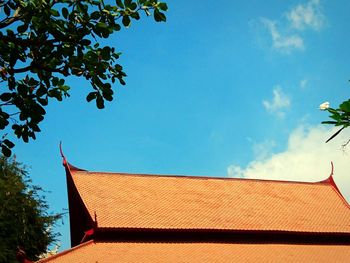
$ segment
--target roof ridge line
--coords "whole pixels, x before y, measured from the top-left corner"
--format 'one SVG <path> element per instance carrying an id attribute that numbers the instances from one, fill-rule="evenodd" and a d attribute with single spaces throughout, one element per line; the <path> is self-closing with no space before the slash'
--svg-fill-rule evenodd
<path id="1" fill-rule="evenodd" d="M 329 184 L 327 180 L 318 181 L 310 182 L 301 181 L 283 180 L 266 179 L 258 178 L 241 178 L 227 177 L 205 176 L 189 175 L 167 174 L 148 174 L 138 173 L 116 172 L 110 172 L 92 171 L 81 169 L 74 166 L 70 164 L 67 164 L 74 169 L 71 169 L 76 172 L 81 172 L 106 175 L 114 175 L 142 177 L 154 177 L 175 178 L 192 179 L 197 180 L 195 179 L 213 180 L 211 179 L 218 180 L 226 180 L 249 181 L 258 181 L 276 183 L 282 183 L 303 184 Z"/>

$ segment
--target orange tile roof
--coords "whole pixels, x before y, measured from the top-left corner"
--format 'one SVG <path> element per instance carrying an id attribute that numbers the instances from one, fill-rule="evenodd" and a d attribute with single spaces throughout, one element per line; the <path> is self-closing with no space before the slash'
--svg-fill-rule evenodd
<path id="1" fill-rule="evenodd" d="M 141 262 L 145 263 L 150 262 L 154 263 L 161 262 L 263 262 L 348 262 L 350 255 L 350 246 L 338 245 L 304 245 L 270 244 L 233 244 L 211 243 L 130 243 L 126 242 L 120 243 L 97 242 L 89 241 L 89 242 L 39 262 L 66 263 L 92 263 L 99 262 L 108 263 Z"/>
<path id="2" fill-rule="evenodd" d="M 307 183 L 236 179 L 229 179 L 194 177 L 186 177 L 89 172 L 71 169 L 71 175 L 79 193 L 92 219 L 97 216 L 98 228 L 115 228 L 186 229 L 269 231 L 279 231 L 315 233 L 350 233 L 350 209 L 332 185 L 328 183 Z"/>

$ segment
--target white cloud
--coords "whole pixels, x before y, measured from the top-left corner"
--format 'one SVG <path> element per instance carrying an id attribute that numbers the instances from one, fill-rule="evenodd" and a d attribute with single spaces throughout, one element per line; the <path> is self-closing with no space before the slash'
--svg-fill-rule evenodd
<path id="1" fill-rule="evenodd" d="M 305 89 L 308 85 L 308 82 L 310 82 L 306 79 L 304 79 L 300 81 L 300 87 L 301 89 Z"/>
<path id="2" fill-rule="evenodd" d="M 275 141 L 271 140 L 266 140 L 260 143 L 253 143 L 253 147 L 252 145 L 254 155 L 257 160 L 263 160 L 270 156 L 272 153 L 273 148 L 277 145 L 276 144 Z"/>
<path id="3" fill-rule="evenodd" d="M 296 49 L 303 50 L 304 48 L 304 44 L 303 40 L 299 35 L 295 34 L 287 35 L 283 35 L 278 31 L 277 26 L 276 27 L 277 22 L 264 18 L 261 19 L 262 22 L 266 27 L 271 35 L 272 41 L 272 46 L 275 50 L 286 53 L 290 53 L 292 51 Z"/>
<path id="4" fill-rule="evenodd" d="M 341 149 L 341 145 L 345 143 L 350 137 L 350 129 L 346 129 L 326 145 L 325 141 L 340 128 L 332 128 L 325 126 L 318 125 L 313 127 L 300 126 L 291 133 L 289 137 L 287 149 L 283 152 L 277 153 L 268 157 L 263 160 L 258 159 L 251 162 L 245 167 L 241 167 L 237 165 L 233 164 L 228 167 L 228 177 L 280 180 L 313 182 L 325 180 L 329 175 L 331 170 L 330 162 L 333 161 L 334 165 L 334 178 L 339 188 L 347 199 L 350 200 L 350 157 L 347 153 L 349 150 L 350 145 L 345 148 L 345 152 Z"/>
<path id="5" fill-rule="evenodd" d="M 262 103 L 266 110 L 271 113 L 275 114 L 280 117 L 284 117 L 285 113 L 284 114 L 284 109 L 289 108 L 291 103 L 289 97 L 285 94 L 283 92 L 280 86 L 276 85 L 273 90 L 273 97 L 271 101 L 264 100 Z"/>
<path id="6" fill-rule="evenodd" d="M 291 27 L 300 30 L 311 29 L 315 30 L 319 30 L 323 27 L 325 18 L 322 12 L 319 0 L 311 0 L 304 4 L 300 4 L 295 7 L 289 12 L 286 14 L 287 18 L 290 23 Z"/>
<path id="7" fill-rule="evenodd" d="M 309 0 L 308 2 L 294 6 L 290 11 L 286 13 L 282 21 L 274 21 L 267 18 L 261 18 L 261 22 L 268 30 L 271 36 L 272 40 L 272 48 L 277 51 L 284 53 L 290 53 L 296 50 L 305 50 L 304 40 L 302 36 L 302 31 L 308 29 L 315 30 L 319 30 L 323 28 L 325 20 L 325 17 L 322 11 L 320 0 Z"/>

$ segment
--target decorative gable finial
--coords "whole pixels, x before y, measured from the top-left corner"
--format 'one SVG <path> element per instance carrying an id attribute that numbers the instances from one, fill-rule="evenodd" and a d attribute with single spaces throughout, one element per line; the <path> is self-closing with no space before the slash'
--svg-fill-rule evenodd
<path id="1" fill-rule="evenodd" d="M 62 149 L 62 143 L 60 140 L 59 147 L 60 152 L 62 159 L 63 157 L 63 166 L 65 166 L 66 168 L 67 164 L 66 157 L 65 156 Z"/>

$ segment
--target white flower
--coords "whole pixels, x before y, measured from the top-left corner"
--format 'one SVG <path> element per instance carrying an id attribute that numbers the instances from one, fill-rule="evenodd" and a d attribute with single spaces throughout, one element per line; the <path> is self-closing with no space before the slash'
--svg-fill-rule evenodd
<path id="1" fill-rule="evenodd" d="M 329 102 L 326 102 L 322 103 L 319 107 L 319 109 L 325 111 L 323 110 L 327 110 L 330 106 L 330 103 Z"/>

